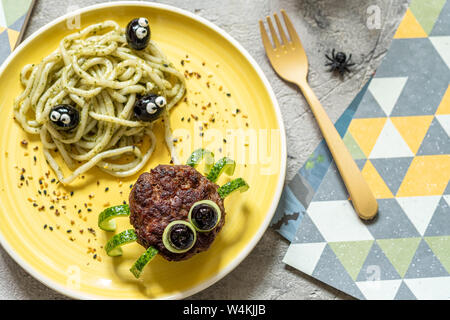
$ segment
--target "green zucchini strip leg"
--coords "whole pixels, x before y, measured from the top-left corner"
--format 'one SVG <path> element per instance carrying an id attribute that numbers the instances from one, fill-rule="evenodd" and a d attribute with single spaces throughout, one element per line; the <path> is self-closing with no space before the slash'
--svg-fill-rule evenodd
<path id="1" fill-rule="evenodd" d="M 213 182 L 216 182 L 222 173 L 226 172 L 225 173 L 230 176 L 234 174 L 235 169 L 236 165 L 235 161 L 229 158 L 225 157 L 217 161 L 209 172 L 209 173 L 206 178 Z"/>
<path id="2" fill-rule="evenodd" d="M 186 163 L 188 165 L 194 168 L 196 168 L 204 158 L 205 162 L 205 170 L 206 174 L 209 173 L 214 163 L 214 154 L 210 151 L 201 148 L 196 150 L 195 150 L 188 159 Z"/>
<path id="3" fill-rule="evenodd" d="M 153 247 L 149 247 L 146 251 L 146 252 L 141 255 L 135 262 L 130 270 L 131 273 L 138 279 L 146 265 L 158 254 L 158 250 L 157 249 Z"/>
<path id="4" fill-rule="evenodd" d="M 129 229 L 122 232 L 113 236 L 107 243 L 105 247 L 106 252 L 109 256 L 114 257 L 121 256 L 123 252 L 121 246 L 128 244 L 137 240 L 137 236 L 134 230 L 133 229 Z"/>
<path id="5" fill-rule="evenodd" d="M 237 178 L 225 184 L 218 189 L 218 193 L 222 199 L 226 198 L 228 196 L 232 193 L 239 190 L 241 193 L 247 191 L 249 188 L 249 186 L 244 179 L 240 178 Z"/>
<path id="6" fill-rule="evenodd" d="M 105 231 L 115 231 L 116 227 L 116 222 L 112 219 L 119 217 L 126 217 L 130 215 L 129 205 L 125 204 L 124 205 L 120 205 L 108 208 L 99 214 L 98 220 L 98 224 L 99 228 Z"/>

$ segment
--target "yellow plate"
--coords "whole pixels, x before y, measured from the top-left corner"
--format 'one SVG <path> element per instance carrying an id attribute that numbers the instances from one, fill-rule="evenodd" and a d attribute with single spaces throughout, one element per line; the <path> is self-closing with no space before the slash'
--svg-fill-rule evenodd
<path id="1" fill-rule="evenodd" d="M 264 233 L 274 213 L 284 182 L 286 158 L 285 134 L 280 111 L 270 86 L 257 64 L 239 44 L 222 30 L 205 20 L 188 12 L 164 5 L 139 2 L 118 2 L 93 6 L 67 15 L 43 27 L 19 46 L 3 65 L 0 71 L 0 180 L 0 242 L 9 254 L 33 276 L 48 286 L 66 295 L 77 298 L 123 299 L 164 298 L 178 299 L 191 295 L 209 286 L 223 277 L 238 265 L 250 252 Z M 128 269 L 144 249 L 136 244 L 127 245 L 121 258 L 109 258 L 102 247 L 112 235 L 97 228 L 97 215 L 105 206 L 119 204 L 128 198 L 130 184 L 137 180 L 137 175 L 121 181 L 93 169 L 76 183 L 67 187 L 51 182 L 55 176 L 45 161 L 39 139 L 25 134 L 13 119 L 12 100 L 23 90 L 19 81 L 20 70 L 25 64 L 38 62 L 55 49 L 63 36 L 100 21 L 112 19 L 124 27 L 130 19 L 144 15 L 149 18 L 153 37 L 179 70 L 199 73 L 201 77 L 193 76 L 187 80 L 187 102 L 180 103 L 171 114 L 171 122 L 176 136 L 185 136 L 179 147 L 180 159 L 186 159 L 190 149 L 201 144 L 199 127 L 213 115 L 215 122 L 208 125 L 220 138 L 204 145 L 216 152 L 216 159 L 227 154 L 238 161 L 234 177 L 243 176 L 251 186 L 249 192 L 234 194 L 226 199 L 227 219 L 225 227 L 209 250 L 183 262 L 168 262 L 158 255 L 149 265 L 139 281 L 134 279 Z M 168 151 L 162 139 L 163 134 L 160 124 L 155 130 L 159 140 L 154 154 L 143 171 L 170 160 Z M 249 142 L 237 139 L 234 150 L 230 141 L 222 142 L 230 128 L 240 137 L 254 133 Z M 128 219 L 120 219 L 117 232 L 130 228 Z M 220 177 L 219 184 L 225 183 L 230 177 Z M 25 147 L 20 143 L 24 138 L 30 143 Z"/>

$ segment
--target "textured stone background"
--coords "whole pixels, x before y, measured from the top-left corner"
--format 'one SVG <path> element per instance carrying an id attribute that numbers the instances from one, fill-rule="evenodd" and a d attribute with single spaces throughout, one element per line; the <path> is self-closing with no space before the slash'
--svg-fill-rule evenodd
<path id="1" fill-rule="evenodd" d="M 386 52 L 396 28 L 406 9 L 409 0 L 204 0 L 166 0 L 161 2 L 179 7 L 195 13 L 215 23 L 234 37 L 249 51 L 263 69 L 275 92 L 282 111 L 287 132 L 288 152 L 288 168 L 287 179 L 291 178 L 302 165 L 320 140 L 321 136 L 308 106 L 297 88 L 280 80 L 271 68 L 263 49 L 259 35 L 258 20 L 283 8 L 288 12 L 298 32 L 307 51 L 310 64 L 309 82 L 334 122 L 351 101 L 379 64 Z M 289 243 L 269 228 L 253 251 L 234 271 L 214 285 L 190 298 L 201 299 L 340 299 L 349 297 L 285 265 L 281 262 Z M 65 299 L 65 297 L 46 287 L 30 276 L 8 256 L 4 250 L 0 247 L 0 299 Z M 25 36 L 29 35 L 45 24 L 66 13 L 68 7 L 73 6 L 83 7 L 106 1 L 89 0 L 75 1 L 38 0 Z M 352 53 L 356 64 L 353 73 L 342 81 L 326 72 L 324 54 L 333 48 Z M 366 25 L 368 16 L 367 7 L 377 5 L 381 10 L 381 28 L 377 30 L 369 30 Z"/>

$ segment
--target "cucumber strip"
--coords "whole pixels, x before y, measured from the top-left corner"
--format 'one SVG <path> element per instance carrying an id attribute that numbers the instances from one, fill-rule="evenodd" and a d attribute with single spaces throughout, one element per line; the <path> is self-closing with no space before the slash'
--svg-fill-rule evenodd
<path id="1" fill-rule="evenodd" d="M 209 173 L 214 163 L 214 154 L 210 151 L 201 148 L 196 150 L 195 150 L 188 159 L 186 163 L 188 165 L 194 168 L 196 168 L 200 162 L 204 159 L 205 161 L 205 174 Z"/>
<path id="2" fill-rule="evenodd" d="M 130 215 L 130 212 L 129 207 L 126 203 L 125 205 L 120 205 L 108 208 L 99 214 L 98 220 L 98 224 L 99 228 L 105 231 L 115 231 L 116 227 L 116 224 L 113 218 L 120 217 L 126 217 Z"/>
<path id="3" fill-rule="evenodd" d="M 206 178 L 213 182 L 216 182 L 217 180 L 223 172 L 230 176 L 234 174 L 235 169 L 236 165 L 235 161 L 229 158 L 225 157 L 216 162 L 212 168 Z"/>
<path id="4" fill-rule="evenodd" d="M 130 272 L 138 279 L 146 265 L 158 254 L 158 250 L 151 246 L 146 250 L 146 252 L 141 255 L 136 261 L 130 269 Z"/>
<path id="5" fill-rule="evenodd" d="M 113 236 L 107 243 L 105 247 L 106 252 L 109 256 L 114 257 L 121 256 L 123 252 L 121 248 L 122 245 L 128 244 L 137 240 L 137 236 L 134 230 L 133 229 L 129 229 Z"/>
<path id="6" fill-rule="evenodd" d="M 222 199 L 223 199 L 232 193 L 239 190 L 241 193 L 247 191 L 249 188 L 249 186 L 244 179 L 240 178 L 237 178 L 225 184 L 218 189 L 218 193 Z"/>

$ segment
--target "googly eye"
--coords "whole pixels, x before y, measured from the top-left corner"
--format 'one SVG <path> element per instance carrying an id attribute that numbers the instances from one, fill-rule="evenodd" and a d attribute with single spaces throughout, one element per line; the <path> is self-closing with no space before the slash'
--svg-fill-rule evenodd
<path id="1" fill-rule="evenodd" d="M 156 113 L 158 111 L 158 107 L 155 103 L 151 102 L 147 104 L 146 109 L 147 113 L 152 114 Z"/>
<path id="2" fill-rule="evenodd" d="M 55 122 L 59 120 L 61 116 L 61 114 L 60 113 L 56 111 L 52 111 L 50 115 L 51 122 L 52 121 L 54 121 Z"/>
<path id="3" fill-rule="evenodd" d="M 141 27 L 138 27 L 136 31 L 136 35 L 138 39 L 142 39 L 146 37 L 147 35 L 147 30 L 145 28 Z"/>
<path id="4" fill-rule="evenodd" d="M 61 115 L 60 119 L 62 123 L 67 125 L 70 124 L 71 119 L 69 115 L 68 114 L 64 114 L 62 115 Z"/>
<path id="5" fill-rule="evenodd" d="M 155 103 L 160 107 L 162 107 L 166 105 L 166 100 L 163 96 L 159 96 L 155 99 Z"/>
<path id="6" fill-rule="evenodd" d="M 147 22 L 149 21 L 145 18 L 142 17 L 138 19 L 138 23 L 140 26 L 145 28 L 148 27 L 149 22 Z"/>

